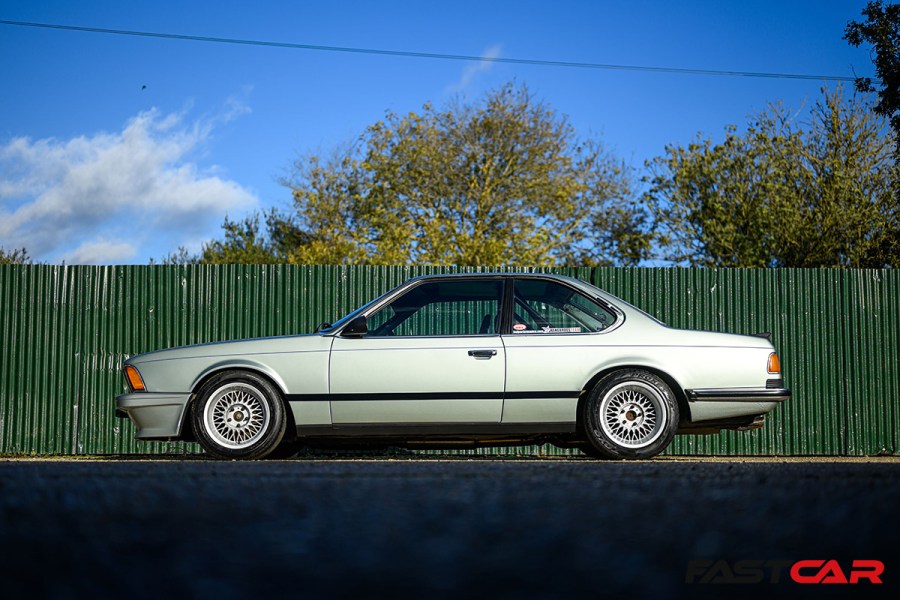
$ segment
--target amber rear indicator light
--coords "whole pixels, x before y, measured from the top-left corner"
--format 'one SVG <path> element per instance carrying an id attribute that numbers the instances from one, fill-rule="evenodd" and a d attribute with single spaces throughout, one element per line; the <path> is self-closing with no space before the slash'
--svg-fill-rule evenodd
<path id="1" fill-rule="evenodd" d="M 774 352 L 769 355 L 767 368 L 769 373 L 781 373 L 780 361 L 777 353 Z"/>
<path id="2" fill-rule="evenodd" d="M 127 381 L 132 391 L 145 391 L 145 387 L 140 374 L 134 366 L 127 365 L 124 370 Z"/>

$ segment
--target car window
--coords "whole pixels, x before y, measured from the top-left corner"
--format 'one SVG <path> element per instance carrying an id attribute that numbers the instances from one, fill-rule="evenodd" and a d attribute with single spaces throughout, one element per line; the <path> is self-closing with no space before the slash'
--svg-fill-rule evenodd
<path id="1" fill-rule="evenodd" d="M 441 336 L 495 334 L 499 331 L 501 302 L 503 283 L 499 280 L 424 282 L 407 292 L 368 318 L 369 336 Z"/>
<path id="2" fill-rule="evenodd" d="M 602 331 L 615 322 L 615 315 L 596 302 L 567 286 L 552 281 L 524 279 L 515 281 L 515 297 L 513 323 L 513 334 L 572 333 L 590 333 Z"/>

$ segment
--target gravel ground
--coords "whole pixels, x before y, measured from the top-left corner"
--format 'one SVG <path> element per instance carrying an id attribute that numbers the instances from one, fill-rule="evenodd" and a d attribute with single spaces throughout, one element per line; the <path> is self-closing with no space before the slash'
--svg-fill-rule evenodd
<path id="1" fill-rule="evenodd" d="M 603 462 L 580 459 L 312 459 L 259 462 L 217 462 L 200 458 L 96 457 L 88 459 L 0 459 L 0 594 L 7 598 L 329 597 L 667 598 L 733 595 L 896 596 L 900 570 L 900 526 L 895 512 L 900 498 L 900 459 L 660 459 L 644 462 Z M 848 568 L 853 559 L 877 559 L 885 562 L 884 586 L 802 586 L 791 582 L 786 569 L 776 583 L 736 584 L 685 584 L 689 560 L 788 561 L 832 558 Z"/>

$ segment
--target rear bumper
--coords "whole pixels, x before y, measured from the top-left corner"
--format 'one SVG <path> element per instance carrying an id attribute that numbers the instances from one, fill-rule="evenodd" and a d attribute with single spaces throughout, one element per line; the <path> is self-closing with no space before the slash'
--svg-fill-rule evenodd
<path id="1" fill-rule="evenodd" d="M 139 392 L 116 396 L 116 416 L 120 418 L 129 418 L 134 424 L 137 429 L 136 438 L 142 440 L 165 439 L 179 438 L 187 409 L 192 394 Z"/>
<path id="2" fill-rule="evenodd" d="M 772 411 L 782 403 L 793 397 L 790 389 L 784 388 L 707 388 L 701 389 L 685 390 L 688 401 L 690 420 L 694 424 L 715 420 L 764 415 Z"/>
<path id="3" fill-rule="evenodd" d="M 789 401 L 792 396 L 791 390 L 787 388 L 765 389 L 721 388 L 700 389 L 686 390 L 687 397 L 690 402 L 702 401 L 707 402 L 762 402 L 768 403 Z"/>

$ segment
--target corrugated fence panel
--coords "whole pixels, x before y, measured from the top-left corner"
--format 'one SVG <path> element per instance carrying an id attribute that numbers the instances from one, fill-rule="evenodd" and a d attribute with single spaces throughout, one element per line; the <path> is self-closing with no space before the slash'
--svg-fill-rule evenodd
<path id="1" fill-rule="evenodd" d="M 846 378 L 850 376 L 844 370 L 845 342 L 841 291 L 844 281 L 843 272 L 835 270 L 816 271 L 790 270 L 785 273 L 780 302 L 786 310 L 789 332 L 784 349 L 786 381 L 797 389 L 794 400 L 784 408 L 784 419 L 792 425 L 788 430 L 787 451 L 794 454 L 846 454 Z"/>
<path id="2" fill-rule="evenodd" d="M 876 271 L 844 272 L 842 321 L 841 326 L 847 342 L 842 364 L 846 374 L 847 414 L 847 453 L 852 454 L 868 453 L 873 449 L 884 453 L 897 447 L 897 381 L 900 356 L 896 342 L 898 327 L 896 319 L 898 296 L 884 293 L 889 284 L 883 273 Z"/>
<path id="3" fill-rule="evenodd" d="M 257 265 L 193 266 L 0 266 L 0 453 L 125 453 L 196 452 L 196 444 L 135 442 L 133 425 L 114 418 L 114 397 L 125 388 L 118 368 L 126 356 L 172 346 L 240 338 L 305 333 L 324 321 L 332 321 L 414 276 L 430 273 L 497 270 L 432 266 L 383 267 Z M 787 385 L 795 391 L 794 399 L 774 412 L 762 430 L 702 436 L 678 436 L 669 454 L 865 455 L 898 453 L 900 423 L 900 278 L 896 271 L 663 269 L 582 268 L 578 269 L 533 269 L 570 275 L 596 284 L 675 327 L 742 333 L 771 332 L 782 359 Z M 477 452 L 565 454 L 571 452 L 545 446 L 538 448 L 490 449 Z"/>

